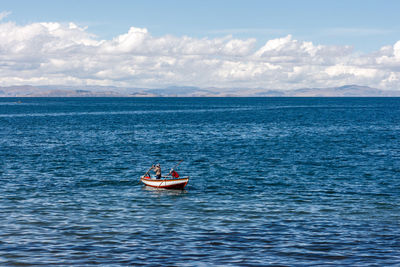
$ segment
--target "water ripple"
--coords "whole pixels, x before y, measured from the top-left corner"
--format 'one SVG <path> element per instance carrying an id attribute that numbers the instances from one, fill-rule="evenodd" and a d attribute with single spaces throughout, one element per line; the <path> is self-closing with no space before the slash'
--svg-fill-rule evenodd
<path id="1" fill-rule="evenodd" d="M 24 105 L 0 104 L 0 265 L 99 265 L 262 266 L 271 265 L 286 266 L 333 265 L 346 266 L 400 265 L 400 170 L 397 163 L 400 156 L 399 99 L 300 99 L 275 98 L 169 99 L 101 99 L 22 99 Z M 180 174 L 192 176 L 185 191 L 150 189 L 139 184 L 138 179 L 152 163 L 161 162 L 165 172 L 180 159 L 185 159 L 179 167 Z"/>

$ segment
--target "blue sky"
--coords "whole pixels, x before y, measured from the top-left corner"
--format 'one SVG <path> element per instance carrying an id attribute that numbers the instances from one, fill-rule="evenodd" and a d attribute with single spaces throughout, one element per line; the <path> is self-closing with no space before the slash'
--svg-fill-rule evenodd
<path id="1" fill-rule="evenodd" d="M 1 10 L 11 12 L 7 19 L 23 24 L 42 21 L 73 22 L 86 27 L 101 38 L 111 38 L 116 35 L 126 32 L 131 26 L 147 28 L 153 35 L 160 36 L 168 34 L 179 36 L 187 35 L 200 38 L 221 36 L 230 34 L 238 38 L 256 38 L 260 46 L 269 39 L 292 34 L 294 38 L 312 41 L 319 44 L 346 45 L 352 45 L 358 51 L 366 52 L 378 49 L 382 46 L 394 43 L 399 39 L 400 33 L 399 15 L 400 11 L 400 1 L 386 0 L 344 0 L 327 1 L 315 0 L 294 1 L 282 0 L 278 1 L 254 0 L 243 1 L 231 0 L 211 0 L 193 1 L 173 0 L 156 1 L 148 0 L 134 1 L 68 0 L 26 1 L 18 0 L 6 1 L 2 0 Z"/>
<path id="2" fill-rule="evenodd" d="M 308 87 L 325 87 L 355 84 L 400 91 L 400 25 L 398 17 L 400 10 L 400 1 L 388 0 L 307 1 L 215 0 L 190 1 L 174 0 L 154 1 L 48 0 L 37 1 L 3 0 L 0 7 L 0 86 L 25 84 L 40 85 L 62 84 L 67 85 L 94 85 L 156 88 L 174 85 L 226 88 L 230 87 L 247 88 L 292 89 Z"/>

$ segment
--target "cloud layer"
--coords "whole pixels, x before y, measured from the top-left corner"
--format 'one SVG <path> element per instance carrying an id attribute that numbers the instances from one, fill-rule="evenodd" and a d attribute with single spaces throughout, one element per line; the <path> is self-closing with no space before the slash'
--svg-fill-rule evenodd
<path id="1" fill-rule="evenodd" d="M 131 27 L 127 33 L 117 36 L 111 40 L 101 40 L 84 28 L 80 27 L 73 23 L 66 24 L 50 22 L 29 24 L 21 26 L 11 22 L 2 22 L 0 26 L 0 86 L 29 84 L 34 85 L 109 85 L 128 87 L 144 87 L 148 88 L 173 85 L 189 85 L 203 87 L 236 87 L 278 89 L 292 89 L 306 87 L 332 87 L 347 84 L 357 84 L 386 89 L 400 89 L 400 41 L 369 54 L 358 54 L 349 46 L 338 46 L 316 45 L 310 42 L 296 40 L 290 35 L 268 41 L 259 48 L 256 39 L 236 39 L 231 36 L 214 39 L 170 36 L 154 37 L 147 29 Z"/>

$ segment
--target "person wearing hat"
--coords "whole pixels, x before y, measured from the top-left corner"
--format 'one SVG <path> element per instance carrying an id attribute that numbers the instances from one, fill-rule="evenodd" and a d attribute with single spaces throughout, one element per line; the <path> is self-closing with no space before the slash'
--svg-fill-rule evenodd
<path id="1" fill-rule="evenodd" d="M 159 163 L 156 163 L 158 164 L 152 166 L 152 168 L 153 168 L 156 175 L 156 179 L 161 179 L 161 168 Z"/>

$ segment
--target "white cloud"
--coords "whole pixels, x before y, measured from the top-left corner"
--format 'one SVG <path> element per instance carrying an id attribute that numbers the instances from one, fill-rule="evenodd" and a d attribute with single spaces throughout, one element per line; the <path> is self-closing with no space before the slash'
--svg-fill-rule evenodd
<path id="1" fill-rule="evenodd" d="M 11 14 L 11 12 L 9 11 L 3 11 L 1 12 L 0 13 L 0 22 L 2 20 Z"/>
<path id="2" fill-rule="evenodd" d="M 236 39 L 231 36 L 210 39 L 206 38 L 200 39 L 187 36 L 177 37 L 168 35 L 159 37 L 153 36 L 147 29 L 132 27 L 125 33 L 108 40 L 100 40 L 85 28 L 72 23 L 66 24 L 54 22 L 33 23 L 21 26 L 11 22 L 0 23 L 0 85 L 30 84 L 34 85 L 55 84 L 82 85 L 110 85 L 132 87 L 154 87 L 172 85 L 190 85 L 202 87 L 244 87 L 253 88 L 260 87 L 274 89 L 290 89 L 306 87 L 318 87 L 337 86 L 345 84 L 358 84 L 387 89 L 399 89 L 400 73 L 400 41 L 392 45 L 388 45 L 373 53 L 361 55 L 354 52 L 351 46 L 336 46 L 316 45 L 310 42 L 296 40 L 291 35 L 270 40 L 257 49 L 257 39 Z"/>
<path id="3" fill-rule="evenodd" d="M 331 66 L 327 68 L 326 69 L 326 73 L 332 77 L 346 75 L 350 75 L 355 77 L 359 77 L 372 78 L 376 77 L 378 70 L 374 69 L 357 67 L 353 66 L 339 65 L 334 65 L 336 66 Z"/>

